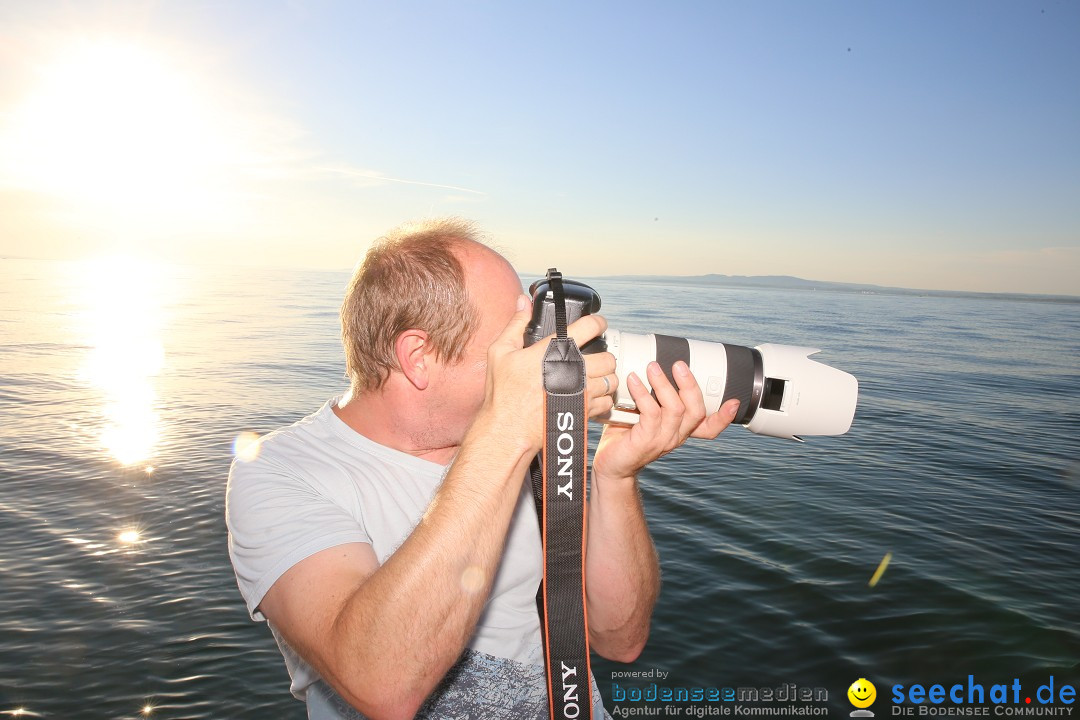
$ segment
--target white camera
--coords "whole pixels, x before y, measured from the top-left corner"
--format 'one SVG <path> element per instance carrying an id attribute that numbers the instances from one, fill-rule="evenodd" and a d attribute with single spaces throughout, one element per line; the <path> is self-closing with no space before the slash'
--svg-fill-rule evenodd
<path id="1" fill-rule="evenodd" d="M 645 366 L 655 359 L 674 386 L 672 367 L 679 359 L 687 363 L 702 392 L 708 414 L 715 412 L 726 399 L 739 398 L 740 406 L 733 423 L 745 425 L 753 433 L 802 441 L 802 437 L 846 434 L 852 423 L 858 399 L 858 382 L 851 374 L 810 359 L 819 349 L 772 344 L 764 344 L 753 348 L 656 334 L 641 335 L 609 329 L 604 336 L 584 345 L 582 353 L 609 351 L 615 356 L 619 384 L 613 409 L 599 421 L 634 425 L 639 419 L 637 408 L 627 389 L 626 378 L 632 370 L 650 390 Z M 525 333 L 525 345 L 530 345 L 555 331 L 555 307 L 548 279 L 535 281 L 529 289 L 533 299 L 533 318 Z M 562 279 L 567 323 L 600 309 L 600 297 L 588 284 Z"/>
<path id="2" fill-rule="evenodd" d="M 637 408 L 627 389 L 626 377 L 633 370 L 651 392 L 645 368 L 650 361 L 657 360 L 671 381 L 671 366 L 678 360 L 686 361 L 703 394 L 707 413 L 714 413 L 724 401 L 734 397 L 740 399 L 740 408 L 733 422 L 744 425 L 757 434 L 800 440 L 804 436 L 839 435 L 847 432 L 853 420 L 858 394 L 858 381 L 850 374 L 811 359 L 818 349 L 772 344 L 765 344 L 752 348 L 651 334 L 645 335 L 609 330 L 604 336 L 608 351 L 615 356 L 619 386 L 615 395 L 615 406 L 602 421 L 632 424 L 638 422 Z"/>

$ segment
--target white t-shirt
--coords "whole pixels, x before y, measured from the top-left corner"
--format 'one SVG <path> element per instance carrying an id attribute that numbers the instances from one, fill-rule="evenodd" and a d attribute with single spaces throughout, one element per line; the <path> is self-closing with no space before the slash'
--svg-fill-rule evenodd
<path id="1" fill-rule="evenodd" d="M 262 438 L 257 456 L 251 461 L 235 460 L 230 471 L 226 507 L 230 555 L 241 593 L 253 620 L 266 620 L 257 607 L 276 580 L 293 565 L 319 551 L 348 542 L 370 543 L 381 565 L 402 544 L 420 520 L 441 483 L 448 468 L 375 443 L 347 426 L 333 411 L 334 399 L 311 416 Z M 542 575 L 542 549 L 538 523 L 528 481 L 523 484 L 493 588 L 461 666 L 471 692 L 457 695 L 514 703 L 514 688 L 504 687 L 507 676 L 532 686 L 539 667 L 539 683 L 543 684 L 541 637 L 535 597 Z M 309 687 L 321 678 L 285 641 L 270 624 L 291 676 L 291 691 L 298 699 L 305 699 Z M 490 711 L 494 708 L 440 707 L 434 703 L 432 716 L 452 711 L 463 717 Z M 594 681 L 593 690 L 595 717 L 605 717 Z M 523 702 L 535 703 L 536 687 L 521 688 Z M 475 675 L 491 675 L 492 686 L 484 689 L 485 678 Z M 546 714 L 546 695 L 540 687 L 540 700 Z"/>

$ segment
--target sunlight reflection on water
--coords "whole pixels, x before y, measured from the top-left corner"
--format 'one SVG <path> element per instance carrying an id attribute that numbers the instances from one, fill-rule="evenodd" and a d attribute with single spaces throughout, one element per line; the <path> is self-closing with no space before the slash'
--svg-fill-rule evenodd
<path id="1" fill-rule="evenodd" d="M 164 367 L 165 353 L 162 337 L 164 326 L 162 308 L 170 285 L 164 268 L 147 261 L 126 257 L 91 259 L 76 266 L 75 291 L 80 330 L 90 348 L 79 374 L 102 393 L 100 446 L 124 466 L 144 462 L 152 457 L 160 438 L 160 424 L 155 379 Z"/>

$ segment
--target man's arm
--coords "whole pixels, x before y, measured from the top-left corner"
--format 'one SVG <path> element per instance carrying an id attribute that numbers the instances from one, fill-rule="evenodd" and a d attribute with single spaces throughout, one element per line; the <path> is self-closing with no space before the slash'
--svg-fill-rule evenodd
<path id="1" fill-rule="evenodd" d="M 651 616 L 660 590 L 660 573 L 657 554 L 646 523 L 636 473 L 648 463 L 682 444 L 688 436 L 714 438 L 733 420 L 739 402 L 729 401 L 706 419 L 703 397 L 692 375 L 681 362 L 673 370 L 679 389 L 673 388 L 657 364 L 651 363 L 647 372 L 659 404 L 634 375 L 628 376 L 628 388 L 641 414 L 640 422 L 631 428 L 606 426 L 594 459 L 588 521 L 586 568 L 586 588 L 591 648 L 604 657 L 627 663 L 637 658 L 647 642 Z"/>
<path id="2" fill-rule="evenodd" d="M 606 658 L 622 662 L 631 662 L 640 654 L 648 637 L 650 620 L 660 589 L 660 571 L 657 554 L 647 527 L 636 477 L 599 479 L 594 473 L 589 503 L 586 566 L 586 589 L 591 649 Z"/>
<path id="3" fill-rule="evenodd" d="M 519 303 L 519 310 L 489 352 L 487 396 L 449 472 L 420 523 L 396 552 L 380 567 L 370 546 L 357 543 L 330 548 L 299 562 L 278 579 L 260 603 L 261 610 L 296 651 L 351 704 L 372 718 L 412 717 L 468 643 L 491 589 L 528 465 L 541 446 L 543 396 L 540 372 L 543 343 L 522 351 L 522 334 L 530 316 L 527 303 Z M 602 332 L 606 323 L 598 316 L 586 316 L 570 329 L 581 344 Z"/>
<path id="4" fill-rule="evenodd" d="M 372 718 L 411 717 L 464 649 L 487 599 L 500 558 L 506 534 L 533 448 L 522 446 L 510 453 L 502 443 L 493 414 L 478 418 L 428 512 L 402 546 L 379 567 L 369 544 L 355 544 L 331 548 L 296 564 L 275 583 L 259 607 L 295 650 L 352 705 Z"/>

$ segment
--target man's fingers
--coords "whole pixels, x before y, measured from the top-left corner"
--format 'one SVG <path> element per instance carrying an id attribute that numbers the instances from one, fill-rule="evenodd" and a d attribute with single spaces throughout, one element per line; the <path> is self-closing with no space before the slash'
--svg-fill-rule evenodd
<path id="1" fill-rule="evenodd" d="M 601 315 L 589 314 L 581 317 L 577 320 L 569 325 L 567 329 L 568 336 L 574 339 L 580 348 L 587 343 L 605 332 L 607 328 L 607 323 L 605 318 Z"/>
<path id="2" fill-rule="evenodd" d="M 518 297 L 516 311 L 494 344 L 506 345 L 513 349 L 521 349 L 524 345 L 524 332 L 531 318 L 531 301 L 527 295 L 523 294 Z"/>
<path id="3" fill-rule="evenodd" d="M 692 433 L 692 437 L 704 439 L 714 439 L 731 424 L 738 411 L 740 403 L 738 399 L 729 399 L 717 411 L 704 419 Z"/>
<path id="4" fill-rule="evenodd" d="M 567 333 L 569 337 L 575 340 L 579 348 L 603 334 L 607 328 L 606 319 L 599 315 L 590 314 L 581 317 L 567 327 Z M 527 296 L 523 295 L 526 303 L 526 308 L 517 312 L 498 340 L 500 342 L 505 341 L 512 326 L 517 328 L 518 343 L 517 348 L 524 347 L 521 338 L 531 318 L 531 306 Z M 543 338 L 541 342 L 546 348 L 552 335 Z M 587 362 L 592 355 L 585 355 Z M 614 363 L 614 357 L 609 355 L 612 363 Z M 519 309 L 521 300 L 519 299 Z"/>
<path id="5" fill-rule="evenodd" d="M 637 425 L 644 434 L 651 435 L 655 434 L 659 425 L 661 416 L 661 409 L 655 398 L 651 395 L 648 388 L 635 373 L 631 372 L 627 377 L 627 387 L 639 413 L 639 419 Z"/>
<path id="6" fill-rule="evenodd" d="M 584 355 L 587 378 L 594 378 L 614 374 L 616 369 L 616 361 L 614 355 L 607 352 Z"/>
<path id="7" fill-rule="evenodd" d="M 661 423 L 661 429 L 665 437 L 674 436 L 679 432 L 685 412 L 685 407 L 679 393 L 667 378 L 659 364 L 654 361 L 649 363 L 647 370 L 649 380 L 656 398 L 662 408 Z"/>
<path id="8" fill-rule="evenodd" d="M 596 396 L 590 395 L 589 399 L 588 414 L 590 418 L 600 415 L 609 411 L 614 407 L 614 399 L 609 395 L 602 395 Z"/>
<path id="9" fill-rule="evenodd" d="M 678 393 L 685 407 L 685 411 L 680 428 L 680 436 L 685 437 L 698 427 L 706 415 L 706 410 L 704 398 L 696 380 L 686 363 L 681 360 L 673 364 L 672 372 L 678 387 Z"/>
<path id="10" fill-rule="evenodd" d="M 587 384 L 588 394 L 590 398 L 598 398 L 602 396 L 609 396 L 613 399 L 618 387 L 618 377 L 613 373 L 595 377 L 591 377 L 587 379 Z"/>

